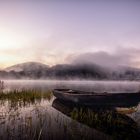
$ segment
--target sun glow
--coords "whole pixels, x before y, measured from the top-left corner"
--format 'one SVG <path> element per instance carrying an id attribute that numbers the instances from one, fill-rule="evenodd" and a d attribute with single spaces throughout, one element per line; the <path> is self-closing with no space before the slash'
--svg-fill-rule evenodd
<path id="1" fill-rule="evenodd" d="M 26 49 L 27 44 L 29 41 L 28 37 L 22 32 L 22 33 L 17 30 L 15 31 L 8 28 L 5 28 L 7 29 L 1 27 L 0 30 L 0 69 L 14 64 L 19 63 L 23 61 L 24 61 L 24 57 L 23 59 L 21 54 L 23 51 L 25 47 Z"/>
<path id="2" fill-rule="evenodd" d="M 24 43 L 22 42 L 24 42 L 19 34 L 15 32 L 8 30 L 0 29 L 0 50 L 3 50 L 13 48 L 11 49 L 16 48 L 18 48 L 24 45 Z"/>

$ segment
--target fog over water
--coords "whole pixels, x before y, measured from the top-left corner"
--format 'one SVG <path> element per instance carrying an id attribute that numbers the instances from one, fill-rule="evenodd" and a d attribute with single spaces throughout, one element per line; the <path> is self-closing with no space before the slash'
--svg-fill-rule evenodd
<path id="1" fill-rule="evenodd" d="M 78 80 L 74 81 L 66 81 L 60 80 L 62 81 L 56 80 L 5 80 L 5 88 L 6 90 L 21 89 L 35 89 L 46 90 L 58 88 L 67 88 L 79 90 L 88 91 L 105 92 L 115 92 L 113 93 L 120 92 L 127 92 L 125 93 L 131 92 L 135 92 L 140 91 L 140 82 L 136 81 L 82 81 Z"/>
<path id="2" fill-rule="evenodd" d="M 42 138 L 50 140 L 54 139 L 65 139 L 69 140 L 86 139 L 92 139 L 93 137 L 98 140 L 110 140 L 112 136 L 101 130 L 96 129 L 96 127 L 90 127 L 85 123 L 81 123 L 75 120 L 71 117 L 66 114 L 69 109 L 68 105 L 60 102 L 52 95 L 47 98 L 36 100 L 33 102 L 18 100 L 15 101 L 11 99 L 5 100 L 0 100 L 0 112 L 1 117 L 0 122 L 0 139 L 5 140 L 9 139 L 14 137 L 16 139 L 21 138 L 24 140 L 32 138 L 35 134 L 34 133 L 41 129 L 42 131 Z M 45 91 L 45 94 L 52 93 L 51 90 L 57 88 L 67 88 L 85 91 L 108 92 L 115 92 L 113 93 L 122 92 L 128 93 L 131 92 L 135 92 L 140 90 L 140 82 L 130 81 L 80 81 L 76 81 L 44 80 L 5 80 L 4 82 L 5 86 L 5 90 L 11 90 L 18 89 L 16 90 L 29 89 L 37 89 L 41 91 Z M 134 111 L 129 114 L 125 114 L 129 117 L 140 126 L 140 105 L 139 102 L 136 106 L 132 106 Z M 44 92 L 40 92 L 41 95 Z"/>

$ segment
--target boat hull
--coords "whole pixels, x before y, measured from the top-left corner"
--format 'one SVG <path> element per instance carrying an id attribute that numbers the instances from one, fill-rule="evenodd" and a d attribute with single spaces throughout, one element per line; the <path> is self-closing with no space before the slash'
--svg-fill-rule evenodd
<path id="1" fill-rule="evenodd" d="M 90 105 L 88 104 L 97 105 L 108 105 L 112 106 L 114 105 L 119 106 L 123 106 L 129 104 L 127 105 L 132 104 L 136 104 L 136 103 L 138 104 L 140 100 L 140 94 L 139 92 L 135 93 L 111 93 L 113 94 L 107 93 L 85 93 L 87 92 L 83 93 L 83 92 L 80 94 L 81 93 L 76 91 L 74 94 L 74 91 L 70 92 L 69 92 L 66 90 L 54 90 L 53 93 L 55 97 L 61 100 L 72 102 L 77 104 L 81 104 Z"/>

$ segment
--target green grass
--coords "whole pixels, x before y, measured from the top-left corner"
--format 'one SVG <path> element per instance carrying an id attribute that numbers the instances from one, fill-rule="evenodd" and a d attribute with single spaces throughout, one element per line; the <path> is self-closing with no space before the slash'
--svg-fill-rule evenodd
<path id="1" fill-rule="evenodd" d="M 110 135 L 116 140 L 126 140 L 137 139 L 139 136 L 137 126 L 135 122 L 133 120 L 126 116 L 118 113 L 114 111 L 93 111 L 89 109 L 85 109 L 79 108 L 81 109 L 74 108 L 70 115 L 73 119 L 85 124 L 89 126 L 97 129 L 106 133 Z"/>
<path id="2" fill-rule="evenodd" d="M 8 107 L 6 113 L 6 117 L 4 113 L 0 114 L 3 119 L 3 123 L 5 123 L 5 127 L 7 127 L 7 134 L 5 134 L 2 136 L 12 139 L 10 138 L 14 139 L 15 136 L 18 135 L 22 138 L 21 139 L 25 137 L 25 138 L 30 139 L 39 140 L 42 138 L 42 134 L 43 128 L 45 124 L 46 118 L 45 113 L 47 112 L 42 111 L 43 109 L 44 108 L 40 106 L 39 103 L 44 100 L 50 101 L 52 99 L 53 95 L 51 91 L 47 91 L 43 92 L 39 90 L 31 89 L 33 90 L 14 90 L 5 92 L 1 91 L 0 94 L 0 106 L 3 106 L 8 105 Z M 31 105 L 33 105 L 32 108 L 31 112 L 28 115 L 30 116 L 24 117 L 20 116 L 20 111 L 21 107 L 27 107 Z M 31 114 L 33 113 L 36 118 L 36 123 L 35 121 L 33 125 L 33 117 Z M 19 129 L 10 129 L 12 128 L 16 128 L 18 125 Z M 21 124 L 20 122 L 19 124 L 19 120 L 22 120 Z M 1 123 L 1 118 L 0 117 L 0 121 Z M 0 125 L 1 126 L 3 124 L 0 124 Z M 16 121 L 17 119 L 17 123 Z"/>
<path id="3" fill-rule="evenodd" d="M 34 90 L 14 90 L 6 92 L 0 92 L 0 100 L 5 100 L 18 102 L 21 101 L 35 103 L 35 101 L 41 101 L 42 99 L 51 100 L 52 96 L 52 92 L 50 91 L 43 92 L 36 90 L 32 89 Z"/>

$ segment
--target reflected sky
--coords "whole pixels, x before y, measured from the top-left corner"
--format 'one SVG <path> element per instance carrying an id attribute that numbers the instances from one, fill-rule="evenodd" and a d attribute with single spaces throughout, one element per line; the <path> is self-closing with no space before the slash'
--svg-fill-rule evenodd
<path id="1" fill-rule="evenodd" d="M 37 100 L 34 102 L 30 102 L 30 100 L 26 101 L 23 105 L 23 103 L 22 99 L 16 102 L 12 100 L 10 100 L 10 98 L 6 100 L 0 100 L 0 138 L 5 140 L 9 138 L 28 139 L 32 137 L 38 138 L 40 133 L 41 133 L 41 137 L 45 139 L 58 139 L 58 137 L 61 139 L 86 139 L 90 139 L 94 137 L 96 139 L 100 140 L 104 139 L 107 140 L 111 139 L 109 135 L 103 132 L 99 129 L 99 130 L 95 129 L 94 127 L 92 128 L 85 124 L 77 122 L 70 117 L 65 114 L 65 111 L 68 111 L 67 106 L 64 104 L 60 111 L 60 105 L 58 104 L 53 105 L 55 97 L 50 98 L 49 99 L 45 98 L 41 100 Z M 27 85 L 27 89 L 35 89 L 33 88 L 39 89 L 41 95 L 45 90 L 48 95 L 47 91 L 56 88 L 61 87 L 65 88 L 72 87 L 76 89 L 81 89 L 81 87 L 85 88 L 86 91 L 88 89 L 92 91 L 95 83 L 100 85 L 98 88 L 102 86 L 107 86 L 111 89 L 111 86 L 115 87 L 115 85 L 120 87 L 120 85 L 124 88 L 127 84 L 128 89 L 133 87 L 134 85 L 138 87 L 139 87 L 139 82 L 123 82 L 125 83 L 119 82 L 106 82 L 106 84 L 102 83 L 99 81 L 89 81 L 85 82 L 85 81 L 80 82 L 78 81 L 66 83 L 66 81 L 30 81 L 13 81 L 13 83 L 9 80 L 10 81 L 5 81 L 5 85 L 7 89 L 13 90 L 19 86 L 19 89 L 23 88 Z M 128 114 L 136 123 L 140 125 L 140 107 L 139 105 L 134 107 L 135 111 L 130 114 Z M 66 110 L 62 111 L 64 108 Z M 89 87 L 86 86 L 89 85 Z M 2 135 L 5 134 L 7 135 Z"/>

